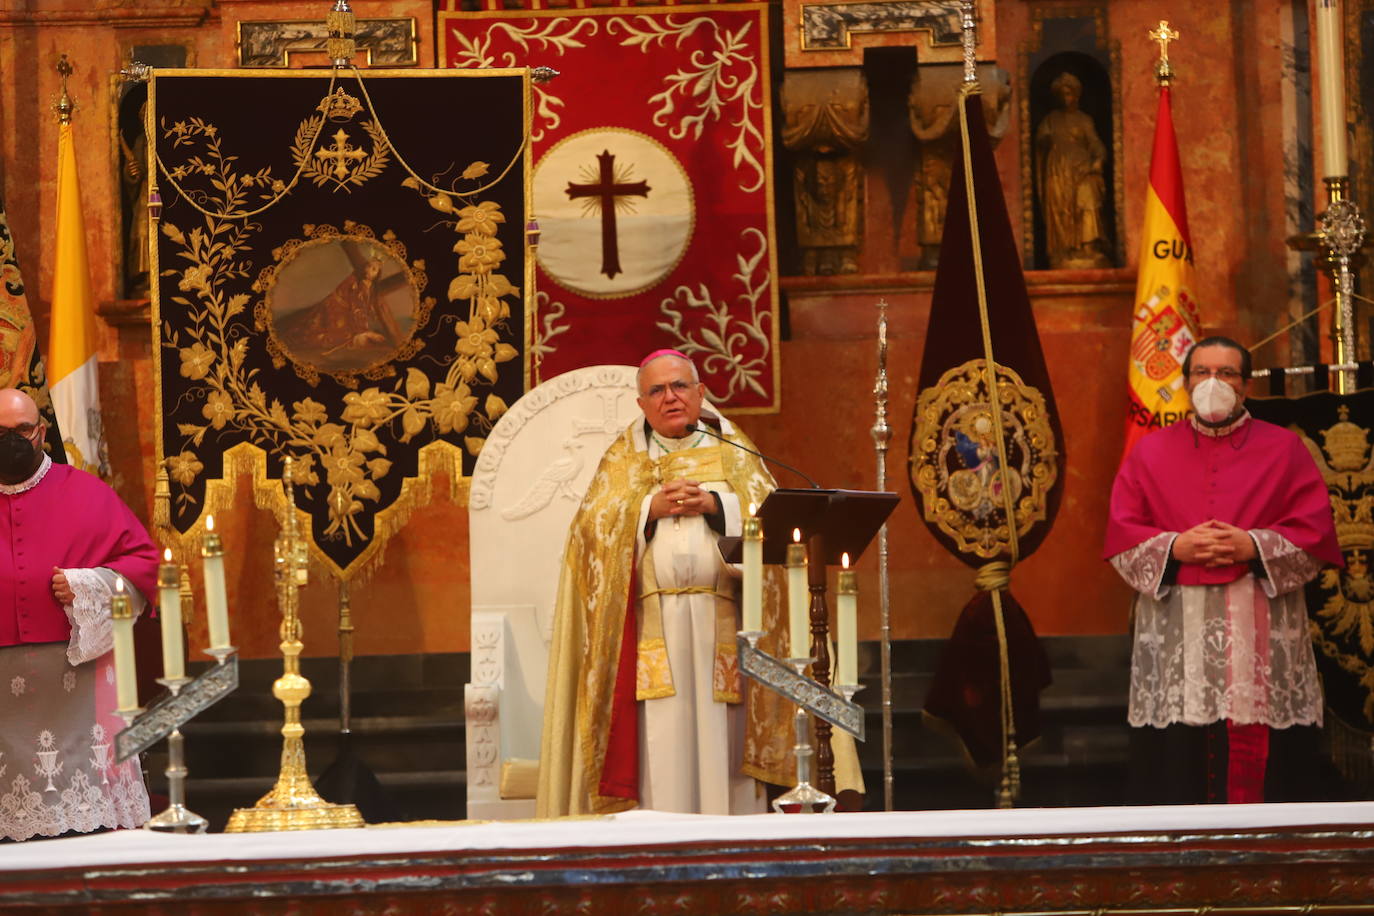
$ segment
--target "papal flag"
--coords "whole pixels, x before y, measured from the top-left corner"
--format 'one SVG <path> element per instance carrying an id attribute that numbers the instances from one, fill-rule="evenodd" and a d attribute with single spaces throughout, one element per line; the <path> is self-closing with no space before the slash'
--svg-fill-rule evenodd
<path id="1" fill-rule="evenodd" d="M 64 115 L 59 126 L 57 184 L 56 244 L 48 358 L 49 389 L 70 464 L 106 477 L 109 465 L 102 430 L 97 373 L 97 329 L 77 171 L 74 134 L 69 115 Z"/>
<path id="2" fill-rule="evenodd" d="M 1124 456 L 1144 434 L 1186 417 L 1189 407 L 1181 366 L 1189 349 L 1199 338 L 1199 322 L 1194 292 L 1194 267 L 1178 148 L 1171 113 L 1170 88 L 1161 86 L 1139 259 L 1139 270 L 1129 363 L 1129 409 Z"/>

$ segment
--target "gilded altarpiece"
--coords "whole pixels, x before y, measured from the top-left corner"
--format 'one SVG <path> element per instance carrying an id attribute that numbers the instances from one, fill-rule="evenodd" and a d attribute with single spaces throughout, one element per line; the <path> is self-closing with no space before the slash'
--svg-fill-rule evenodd
<path id="1" fill-rule="evenodd" d="M 154 71 L 148 83 L 149 170 L 161 201 L 152 268 L 155 359 L 159 393 L 158 459 L 170 479 L 165 520 L 186 546 L 197 544 L 208 514 L 234 504 L 234 477 L 250 473 L 258 505 L 285 512 L 280 478 L 285 457 L 293 457 L 296 506 L 318 560 L 344 581 L 377 566 L 385 542 L 429 495 L 429 476 L 439 472 L 461 483 L 496 420 L 525 389 L 528 74 L 516 69 L 465 73 L 425 71 L 303 72 Z"/>
<path id="2" fill-rule="evenodd" d="M 1124 231 L 1121 222 L 1125 196 L 1122 172 L 1121 44 L 1108 37 L 1105 4 L 1080 5 L 1046 4 L 1031 7 L 1031 35 L 1021 43 L 1018 64 L 1018 94 L 1022 177 L 1023 263 L 1027 269 L 1116 267 L 1126 264 Z"/>

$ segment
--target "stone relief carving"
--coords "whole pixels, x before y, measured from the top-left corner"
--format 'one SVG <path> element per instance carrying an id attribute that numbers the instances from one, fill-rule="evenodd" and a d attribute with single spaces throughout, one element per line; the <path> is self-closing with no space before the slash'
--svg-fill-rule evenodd
<path id="1" fill-rule="evenodd" d="M 785 119 L 783 145 L 792 152 L 797 241 L 804 275 L 857 273 L 859 248 L 862 242 L 864 172 L 856 154 L 869 135 L 869 110 L 867 85 L 860 70 L 847 68 L 816 71 L 789 71 L 784 78 L 782 102 Z"/>
<path id="2" fill-rule="evenodd" d="M 919 160 L 916 178 L 916 236 L 921 249 L 921 268 L 927 269 L 935 267 L 944 224 L 949 180 L 955 155 L 960 155 L 960 133 L 957 102 L 963 75 L 962 65 L 921 65 L 913 79 L 908 99 L 908 108 L 911 130 L 919 142 Z M 1005 134 L 1010 123 L 1011 89 L 1008 74 L 995 66 L 979 65 L 978 72 L 984 114 L 994 146 Z"/>

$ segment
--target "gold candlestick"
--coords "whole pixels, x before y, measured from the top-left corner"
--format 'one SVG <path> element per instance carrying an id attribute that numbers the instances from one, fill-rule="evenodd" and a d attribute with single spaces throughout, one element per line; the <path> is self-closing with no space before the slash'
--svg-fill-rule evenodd
<path id="1" fill-rule="evenodd" d="M 356 806 L 350 804 L 336 805 L 323 800 L 315 790 L 306 768 L 300 707 L 311 691 L 311 684 L 300 672 L 299 657 L 303 649 L 298 590 L 306 576 L 306 560 L 296 522 L 291 461 L 288 457 L 282 475 L 285 492 L 286 524 L 275 542 L 274 561 L 278 600 L 282 615 L 280 647 L 283 655 L 283 675 L 274 682 L 273 695 L 284 704 L 283 746 L 279 774 L 275 786 L 251 808 L 236 809 L 225 828 L 226 832 L 249 832 L 360 827 L 365 823 Z"/>

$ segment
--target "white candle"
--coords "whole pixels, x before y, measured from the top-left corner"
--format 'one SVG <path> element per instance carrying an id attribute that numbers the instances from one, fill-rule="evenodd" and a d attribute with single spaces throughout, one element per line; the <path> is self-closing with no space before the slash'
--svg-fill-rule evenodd
<path id="1" fill-rule="evenodd" d="M 1316 15 L 1316 29 L 1323 171 L 1325 177 L 1348 175 L 1347 133 L 1345 115 L 1345 101 L 1343 55 L 1343 34 L 1338 0 L 1318 0 Z"/>
<path id="2" fill-rule="evenodd" d="M 222 543 L 220 537 L 214 530 L 213 516 L 207 518 L 206 531 L 202 546 L 203 568 L 210 647 L 214 649 L 230 647 L 229 636 L 225 578 Z"/>
<path id="3" fill-rule="evenodd" d="M 856 573 L 849 569 L 849 556 L 846 552 L 842 557 L 843 570 L 838 574 L 837 595 L 837 648 L 838 654 L 837 685 L 856 685 L 857 623 L 857 594 Z"/>
<path id="4" fill-rule="evenodd" d="M 760 632 L 762 628 L 762 548 L 763 538 L 760 519 L 755 516 L 755 506 L 751 503 L 748 516 L 743 523 L 743 580 L 742 584 L 743 598 L 743 629 L 747 632 Z"/>
<path id="5" fill-rule="evenodd" d="M 800 531 L 794 529 L 794 543 L 787 545 L 786 562 L 788 587 L 790 642 L 790 658 L 810 658 L 808 634 L 809 626 L 806 547 L 800 543 Z"/>
<path id="6" fill-rule="evenodd" d="M 164 679 L 178 679 L 184 677 L 184 653 L 179 586 L 179 569 L 172 561 L 171 549 L 164 550 L 164 560 L 158 570 L 159 604 L 162 644 L 163 674 Z"/>
<path id="7" fill-rule="evenodd" d="M 133 634 L 134 618 L 129 595 L 125 591 L 123 577 L 117 579 L 111 602 L 111 614 L 113 626 L 114 659 L 116 679 L 116 696 L 118 709 L 122 711 L 137 709 L 138 705 Z"/>

